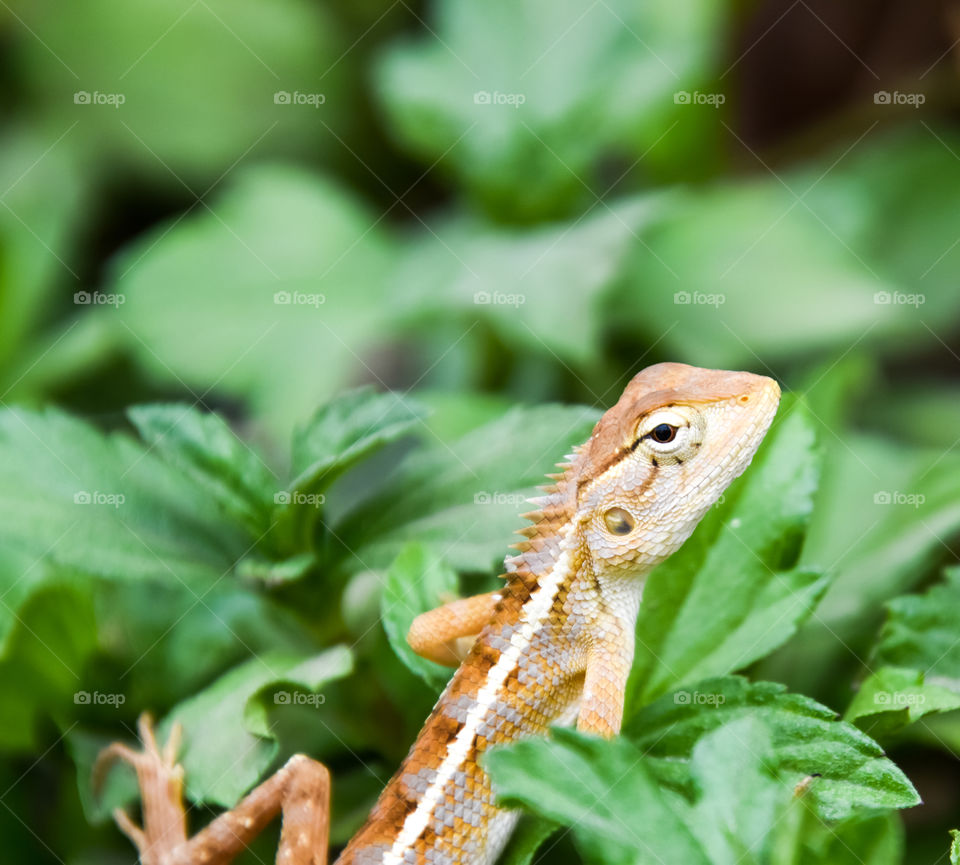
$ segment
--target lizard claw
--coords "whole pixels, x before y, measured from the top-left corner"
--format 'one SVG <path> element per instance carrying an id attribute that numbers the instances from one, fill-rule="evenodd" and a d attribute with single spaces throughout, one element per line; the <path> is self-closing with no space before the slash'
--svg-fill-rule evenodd
<path id="1" fill-rule="evenodd" d="M 139 772 L 158 768 L 177 776 L 182 775 L 182 769 L 175 760 L 182 740 L 182 725 L 178 722 L 174 723 L 169 736 L 162 749 L 158 746 L 152 717 L 147 711 L 139 716 L 137 723 L 142 750 L 138 751 L 121 742 L 115 742 L 101 750 L 96 759 L 92 771 L 92 781 L 95 793 L 99 795 L 106 777 L 111 767 L 118 761 L 125 763 Z"/>

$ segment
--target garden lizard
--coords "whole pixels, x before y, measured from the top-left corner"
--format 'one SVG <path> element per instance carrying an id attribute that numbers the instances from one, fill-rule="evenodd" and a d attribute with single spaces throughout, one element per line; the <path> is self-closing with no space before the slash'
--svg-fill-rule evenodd
<path id="1" fill-rule="evenodd" d="M 550 725 L 575 723 L 578 730 L 608 737 L 620 732 L 627 678 L 634 654 L 634 630 L 646 574 L 680 547 L 729 484 L 748 467 L 776 412 L 781 391 L 773 379 L 748 373 L 709 370 L 665 362 L 645 369 L 633 378 L 616 404 L 601 417 L 588 440 L 563 461 L 529 514 L 516 554 L 505 558 L 505 583 L 499 591 L 453 602 L 415 618 L 407 638 L 417 653 L 444 664 L 457 664 L 457 641 L 475 636 L 473 645 L 446 687 L 399 769 L 384 789 L 367 820 L 336 860 L 339 865 L 476 865 L 495 862 L 518 816 L 498 806 L 480 758 L 491 745 L 547 734 Z M 326 862 L 330 781 L 325 767 L 300 754 L 196 835 L 188 839 L 182 801 L 182 768 L 177 764 L 175 736 L 160 750 L 146 717 L 141 719 L 142 752 L 116 742 L 104 752 L 102 763 L 119 758 L 136 768 L 143 802 L 144 826 L 139 828 L 122 809 L 114 813 L 118 823 L 137 845 L 144 865 L 219 865 L 232 859 L 282 810 L 283 819 L 277 864 L 316 865 Z"/>

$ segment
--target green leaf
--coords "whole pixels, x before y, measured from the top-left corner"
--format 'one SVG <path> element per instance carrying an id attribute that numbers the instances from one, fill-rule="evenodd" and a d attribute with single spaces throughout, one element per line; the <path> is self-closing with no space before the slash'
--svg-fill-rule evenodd
<path id="1" fill-rule="evenodd" d="M 736 369 L 803 351 L 829 350 L 835 344 L 849 345 L 877 322 L 889 325 L 897 319 L 891 307 L 873 304 L 873 293 L 896 287 L 873 276 L 844 245 L 829 234 L 829 229 L 775 178 L 765 176 L 749 181 L 727 181 L 673 196 L 662 217 L 646 230 L 627 265 L 617 298 L 618 317 L 612 321 L 617 331 L 627 333 L 639 327 L 652 338 L 663 337 L 669 355 L 692 358 L 704 366 Z M 788 175 L 784 183 L 804 189 L 798 180 Z M 778 273 L 777 286 L 771 291 L 770 273 Z M 853 205 L 865 208 L 867 203 L 857 200 Z M 824 308 L 831 309 L 831 316 L 821 315 Z"/>
<path id="2" fill-rule="evenodd" d="M 885 603 L 932 574 L 943 553 L 942 541 L 960 530 L 960 458 L 955 454 L 911 446 L 903 441 L 847 432 L 840 438 L 829 432 L 823 437 L 829 448 L 808 534 L 800 559 L 801 566 L 825 565 L 834 578 L 814 614 L 780 658 L 776 656 L 762 666 L 762 676 L 786 682 L 791 687 L 841 705 L 850 698 L 846 682 L 857 674 L 856 663 L 867 664 Z M 826 668 L 845 670 L 845 674 L 825 679 L 819 672 Z M 894 666 L 912 666 L 910 661 L 890 657 L 881 662 Z"/>
<path id="3" fill-rule="evenodd" d="M 395 278 L 409 316 L 433 321 L 437 315 L 461 318 L 472 327 L 479 318 L 490 322 L 507 345 L 516 346 L 554 362 L 559 357 L 580 365 L 594 364 L 600 351 L 606 311 L 601 303 L 622 272 L 623 263 L 638 234 L 660 209 L 658 197 L 632 199 L 574 222 L 523 229 L 507 229 L 466 217 L 438 220 L 427 232 L 412 238 Z M 557 302 L 556 286 L 562 283 L 566 288 L 562 303 Z"/>
<path id="4" fill-rule="evenodd" d="M 519 3 L 458 0 L 434 5 L 429 37 L 397 43 L 384 55 L 376 76 L 381 98 L 402 142 L 428 162 L 438 161 L 470 192 L 496 213 L 527 220 L 568 208 L 574 201 L 590 204 L 610 185 L 598 176 L 601 159 L 621 157 L 627 168 L 641 155 L 653 151 L 644 168 L 664 157 L 654 146 L 664 137 L 663 152 L 679 147 L 678 134 L 668 137 L 677 123 L 694 122 L 702 107 L 676 104 L 675 93 L 695 89 L 706 77 L 714 57 L 713 34 L 723 27 L 721 8 L 701 0 L 633 4 L 619 0 L 588 8 L 570 0 L 551 4 L 548 10 L 529 0 Z M 684 136 L 684 152 L 700 148 Z"/>
<path id="5" fill-rule="evenodd" d="M 960 215 L 952 205 L 960 189 L 960 175 L 956 170 L 956 155 L 960 140 L 955 129 L 905 124 L 891 129 L 871 145 L 853 150 L 825 183 L 816 185 L 806 200 L 820 217 L 882 278 L 897 288 L 904 298 L 897 304 L 895 297 L 882 300 L 881 305 L 891 304 L 893 313 L 877 317 L 885 326 L 877 329 L 900 338 L 880 341 L 880 333 L 872 333 L 866 342 L 875 341 L 892 354 L 922 343 L 939 345 L 928 325 L 933 322 L 937 330 L 957 320 L 960 304 L 953 275 L 960 264 L 960 250 L 953 245 L 960 230 Z M 868 210 L 864 221 L 848 219 L 844 213 L 865 205 Z M 804 188 L 822 175 L 822 166 L 813 166 L 805 178 Z M 889 165 L 897 164 L 896 178 L 890 176 Z"/>
<path id="6" fill-rule="evenodd" d="M 530 814 L 522 815 L 503 852 L 497 861 L 497 865 L 531 865 L 539 849 L 559 828 L 556 823 Z"/>
<path id="7" fill-rule="evenodd" d="M 525 500 L 536 493 L 533 485 L 546 483 L 545 474 L 576 444 L 586 440 L 599 414 L 594 409 L 549 405 L 514 409 L 501 418 L 473 430 L 451 444 L 435 441 L 409 457 L 373 502 L 343 516 L 335 529 L 370 568 L 386 567 L 409 541 L 418 541 L 435 548 L 453 568 L 464 571 L 484 571 L 506 554 L 509 535 L 523 524 L 520 515 L 531 508 Z"/>
<path id="8" fill-rule="evenodd" d="M 777 778 L 769 732 L 760 720 L 744 716 L 709 732 L 696 743 L 690 765 L 694 784 L 690 802 L 659 786 L 644 753 L 623 739 L 607 742 L 567 730 L 555 730 L 553 740 L 533 740 L 502 749 L 493 749 L 486 759 L 498 797 L 511 804 L 518 803 L 540 815 L 569 826 L 590 854 L 590 861 L 652 863 L 689 861 L 727 865 L 765 861 L 771 833 L 790 797 L 790 788 Z"/>
<path id="9" fill-rule="evenodd" d="M 960 708 L 960 693 L 937 684 L 925 681 L 924 673 L 914 669 L 884 666 L 878 669 L 865 680 L 844 715 L 845 720 L 856 725 L 875 738 L 884 738 L 931 713 L 949 711 Z"/>
<path id="10" fill-rule="evenodd" d="M 749 717 L 761 720 L 768 728 L 779 775 L 793 785 L 810 776 L 816 776 L 808 795 L 823 819 L 841 819 L 862 808 L 905 808 L 918 804 L 919 798 L 907 777 L 888 759 L 874 741 L 852 725 L 835 720 L 835 713 L 805 696 L 787 693 L 782 685 L 771 683 L 750 683 L 738 676 L 701 681 L 696 687 L 665 696 L 647 706 L 629 721 L 624 733 L 652 759 L 662 782 L 681 789 L 689 789 L 691 782 L 688 762 L 698 740 L 707 732 L 736 718 Z"/>
<path id="11" fill-rule="evenodd" d="M 960 865 L 960 830 L 953 829 L 949 832 L 952 838 L 950 848 L 950 865 Z"/>
<path id="12" fill-rule="evenodd" d="M 292 167 L 262 166 L 234 171 L 209 206 L 157 229 L 127 249 L 114 263 L 109 291 L 122 294 L 126 300 L 117 310 L 106 310 L 142 367 L 161 380 L 193 390 L 198 397 L 215 383 L 219 392 L 248 400 L 276 430 L 286 433 L 322 400 L 361 371 L 369 375 L 364 355 L 392 321 L 385 287 L 391 247 L 375 220 L 352 196 L 329 181 Z M 193 331 L 203 335 L 184 352 L 183 311 L 188 310 Z M 223 324 L 229 310 L 229 327 Z"/>
<path id="13" fill-rule="evenodd" d="M 421 544 L 411 543 L 402 550 L 387 572 L 381 596 L 381 618 L 391 646 L 406 666 L 439 692 L 453 673 L 453 669 L 430 661 L 416 654 L 407 643 L 406 637 L 413 619 L 420 614 L 458 597 L 458 581 L 456 573 Z"/>
<path id="14" fill-rule="evenodd" d="M 127 414 L 147 446 L 204 488 L 227 516 L 238 520 L 256 537 L 264 533 L 269 526 L 270 499 L 277 485 L 275 474 L 255 451 L 237 435 L 221 417 L 182 405 L 148 405 L 131 407 Z"/>
<path id="15" fill-rule="evenodd" d="M 691 776 L 699 794 L 688 823 L 715 865 L 735 865 L 739 863 L 766 862 L 771 830 L 777 825 L 780 814 L 789 800 L 789 788 L 776 777 L 777 762 L 769 731 L 760 719 L 745 716 L 728 722 L 706 734 L 694 747 L 690 763 Z"/>
<path id="16" fill-rule="evenodd" d="M 370 386 L 345 392 L 321 407 L 306 425 L 294 434 L 291 462 L 293 478 L 291 489 L 315 491 L 325 489 L 344 472 L 388 443 L 408 433 L 423 421 L 425 410 L 416 402 L 394 393 L 378 393 Z"/>
<path id="17" fill-rule="evenodd" d="M 251 544 L 251 536 L 214 506 L 210 490 L 163 461 L 162 457 L 124 434 L 104 435 L 83 422 L 52 410 L 40 413 L 9 409 L 0 412 L 0 540 L 31 556 L 77 572 L 125 580 L 149 578 L 195 586 L 216 581 Z"/>
<path id="18" fill-rule="evenodd" d="M 377 393 L 370 386 L 346 392 L 321 407 L 309 422 L 294 434 L 292 450 L 292 479 L 283 491 L 275 494 L 274 516 L 279 547 L 290 552 L 313 551 L 316 541 L 317 525 L 335 520 L 336 514 L 349 508 L 357 491 L 338 488 L 340 501 L 327 502 L 330 488 L 341 476 L 396 440 L 412 432 L 423 423 L 424 409 L 415 402 L 393 393 Z M 361 497 L 369 498 L 377 492 L 377 480 L 370 478 L 359 484 Z M 288 570 L 296 578 L 304 573 L 288 566 Z M 278 575 L 275 566 L 267 576 L 275 581 Z"/>
<path id="19" fill-rule="evenodd" d="M 6 124 L 0 143 L 0 185 L 5 191 L 4 208 L 0 209 L 0 376 L 4 401 L 9 402 L 30 392 L 34 366 L 51 346 L 37 336 L 36 330 L 51 308 L 51 294 L 76 264 L 73 259 L 74 245 L 69 232 L 76 230 L 76 220 L 85 210 L 83 187 L 86 181 L 82 172 L 63 148 L 50 149 L 41 130 L 35 128 L 29 133 L 15 129 L 19 124 Z M 39 152 L 45 152 L 43 171 L 33 171 Z"/>
<path id="20" fill-rule="evenodd" d="M 113 809 L 135 800 L 138 795 L 138 784 L 134 772 L 109 771 L 104 778 L 98 780 L 99 786 L 95 787 L 93 781 L 93 768 L 100 752 L 115 740 L 74 727 L 65 736 L 67 748 L 76 770 L 78 794 L 84 814 L 91 823 L 98 824 L 110 819 Z"/>
<path id="21" fill-rule="evenodd" d="M 137 11 L 103 0 L 82 0 L 62 10 L 54 3 L 13 1 L 8 9 L 24 29 L 25 37 L 17 40 L 17 67 L 29 97 L 32 115 L 41 128 L 72 129 L 64 145 L 78 150 L 99 173 L 111 167 L 151 178 L 151 185 L 177 194 L 187 207 L 250 149 L 260 157 L 281 153 L 317 154 L 317 149 L 337 151 L 339 144 L 330 127 L 342 135 L 354 114 L 342 98 L 356 59 L 347 55 L 350 44 L 332 13 L 302 0 L 283 0 L 272 8 L 212 0 L 197 8 L 185 0 L 144 2 Z M 276 103 L 274 93 L 321 90 L 327 97 L 321 106 Z M 121 104 L 95 102 L 96 94 L 122 96 Z M 77 93 L 91 96 L 88 102 L 79 101 Z"/>
<path id="22" fill-rule="evenodd" d="M 959 146 L 955 132 L 938 133 L 928 127 L 872 137 L 855 146 L 844 143 L 809 166 L 766 172 L 761 168 L 759 180 L 728 179 L 675 195 L 664 215 L 644 232 L 622 280 L 613 323 L 618 333 L 631 334 L 639 327 L 651 338 L 662 338 L 667 354 L 694 358 L 705 366 L 732 368 L 820 351 L 836 356 L 855 344 L 892 356 L 921 344 L 939 348 L 938 338 L 926 322 L 938 322 L 944 329 L 960 317 L 960 298 L 950 278 L 960 260 L 960 247 L 951 246 L 960 232 L 960 215 L 953 206 L 960 188 L 955 156 Z M 889 165 L 899 166 L 895 176 L 890 176 Z M 771 286 L 770 273 L 777 273 L 776 285 Z M 910 230 L 900 231 L 902 219 Z"/>
<path id="23" fill-rule="evenodd" d="M 741 669 L 790 638 L 800 621 L 809 615 L 827 585 L 826 578 L 815 568 L 796 568 L 797 553 L 812 507 L 812 498 L 818 482 L 818 456 L 809 417 L 799 404 L 786 405 L 745 476 L 728 490 L 721 504 L 708 514 L 683 547 L 648 577 L 637 625 L 637 649 L 632 676 L 628 714 L 676 685 Z"/>
<path id="24" fill-rule="evenodd" d="M 166 708 L 199 691 L 224 671 L 253 655 L 276 651 L 305 654 L 315 649 L 317 638 L 291 608 L 265 593 L 252 591 L 227 578 L 201 593 L 177 583 L 102 581 L 95 586 L 94 599 L 98 625 L 98 650 L 103 663 L 85 678 L 83 689 L 105 688 L 110 681 L 120 681 L 128 707 Z"/>
<path id="25" fill-rule="evenodd" d="M 660 862 L 711 863 L 685 821 L 685 803 L 670 792 L 662 790 L 640 751 L 624 739 L 606 741 L 563 729 L 555 729 L 553 739 L 531 739 L 503 748 L 494 748 L 485 756 L 484 765 L 489 770 L 498 800 L 512 806 L 521 805 L 546 818 L 572 827 L 575 834 L 596 856 L 596 861 L 652 863 Z M 644 820 L 637 820 L 636 814 L 644 814 Z"/>
<path id="26" fill-rule="evenodd" d="M 864 621 L 864 609 L 878 609 L 881 604 L 911 586 L 942 549 L 939 538 L 950 536 L 960 525 L 960 459 L 952 454 L 911 447 L 902 442 L 847 433 L 830 457 L 823 493 L 819 495 L 808 546 L 804 549 L 802 561 L 835 564 L 837 576 L 818 611 L 818 618 L 843 635 L 849 619 Z M 841 517 L 846 530 L 835 530 Z"/>
<path id="27" fill-rule="evenodd" d="M 263 654 L 232 669 L 202 691 L 173 708 L 158 727 L 158 736 L 164 741 L 175 721 L 183 726 L 183 745 L 179 759 L 185 770 L 186 791 L 192 801 L 231 807 L 259 780 L 278 755 L 279 746 L 270 729 L 267 717 L 271 707 L 302 703 L 315 706 L 322 724 L 323 698 L 317 692 L 326 684 L 349 674 L 352 670 L 352 656 L 345 647 L 336 647 L 313 656 L 279 652 Z"/>
<path id="28" fill-rule="evenodd" d="M 960 567 L 952 567 L 945 570 L 945 582 L 932 588 L 923 595 L 907 595 L 895 599 L 888 604 L 889 617 L 882 630 L 878 650 L 878 660 L 882 663 L 908 667 L 922 671 L 929 682 L 941 684 L 960 694 L 960 645 L 957 640 L 957 623 L 960 619 Z"/>
<path id="29" fill-rule="evenodd" d="M 3 602 L 0 606 L 0 688 L 7 698 L 0 701 L 0 749 L 23 750 L 37 747 L 41 720 L 69 718 L 86 703 L 84 694 L 89 693 L 84 675 L 87 662 L 96 650 L 98 622 L 95 618 L 91 586 L 85 580 L 58 571 L 42 560 L 0 546 L 0 586 Z"/>
<path id="30" fill-rule="evenodd" d="M 889 616 L 881 632 L 876 652 L 876 662 L 881 665 L 861 684 L 860 689 L 848 708 L 845 717 L 876 737 L 888 736 L 932 713 L 950 711 L 960 708 L 960 653 L 956 638 L 956 624 L 960 609 L 960 568 L 947 568 L 945 583 L 932 587 L 926 594 L 901 596 L 888 603 Z"/>
<path id="31" fill-rule="evenodd" d="M 896 812 L 881 812 L 869 811 L 855 814 L 840 821 L 822 821 L 806 803 L 806 796 L 803 794 L 795 798 L 776 828 L 770 865 L 902 865 L 904 842 L 902 822 Z"/>

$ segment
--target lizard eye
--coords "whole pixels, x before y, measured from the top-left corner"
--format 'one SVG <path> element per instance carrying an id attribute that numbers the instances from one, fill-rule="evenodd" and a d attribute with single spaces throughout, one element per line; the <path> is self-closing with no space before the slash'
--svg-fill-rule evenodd
<path id="1" fill-rule="evenodd" d="M 646 435 L 657 442 L 663 444 L 673 441 L 676 435 L 678 427 L 665 423 L 661 423 L 655 427 Z"/>
<path id="2" fill-rule="evenodd" d="M 619 535 L 625 535 L 630 533 L 634 528 L 635 524 L 632 515 L 624 509 L 619 507 L 614 507 L 607 510 L 603 515 L 604 521 L 608 529 L 612 534 Z"/>

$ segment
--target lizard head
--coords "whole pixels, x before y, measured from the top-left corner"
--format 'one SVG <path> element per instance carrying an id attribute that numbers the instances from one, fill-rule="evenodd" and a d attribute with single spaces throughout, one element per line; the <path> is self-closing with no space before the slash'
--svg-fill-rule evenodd
<path id="1" fill-rule="evenodd" d="M 746 469 L 771 423 L 779 403 L 780 389 L 773 379 L 745 372 L 708 370 L 675 363 L 664 363 L 646 368 L 633 378 L 616 405 L 603 414 L 587 443 L 579 451 L 575 476 L 577 527 L 596 568 L 611 570 L 646 571 L 670 555 L 687 539 L 705 512 L 716 502 L 728 485 Z"/>

